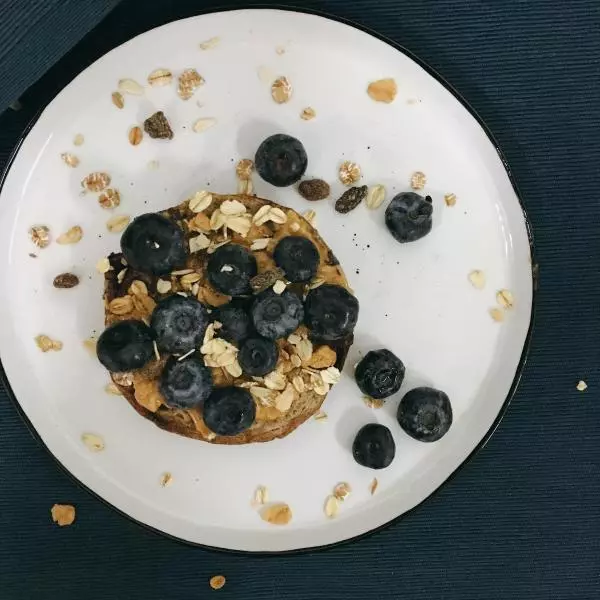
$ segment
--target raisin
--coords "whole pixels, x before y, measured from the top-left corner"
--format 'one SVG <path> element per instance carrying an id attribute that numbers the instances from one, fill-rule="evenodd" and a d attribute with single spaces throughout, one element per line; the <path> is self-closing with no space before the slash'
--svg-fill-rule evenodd
<path id="1" fill-rule="evenodd" d="M 366 186 L 353 187 L 346 191 L 342 195 L 335 203 L 335 210 L 340 213 L 345 214 L 355 209 L 366 196 L 369 188 Z"/>

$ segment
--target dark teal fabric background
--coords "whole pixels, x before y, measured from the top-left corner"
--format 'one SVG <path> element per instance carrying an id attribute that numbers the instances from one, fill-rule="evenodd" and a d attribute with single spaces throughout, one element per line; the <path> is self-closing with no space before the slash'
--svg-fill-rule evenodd
<path id="1" fill-rule="evenodd" d="M 386 600 L 597 600 L 600 596 L 600 320 L 600 3 L 596 0 L 409 0 L 332 0 L 302 5 L 350 18 L 403 44 L 447 78 L 481 115 L 496 136 L 519 185 L 534 231 L 540 274 L 537 320 L 529 359 L 520 387 L 499 427 L 487 445 L 432 498 L 413 513 L 375 535 L 321 553 L 263 558 L 205 551 L 162 538 L 128 521 L 78 487 L 32 437 L 4 392 L 0 390 L 0 600 L 187 600 L 214 597 L 241 600 L 381 599 Z M 75 74 L 112 47 L 153 26 L 219 6 L 214 2 L 124 0 L 109 16 L 23 96 L 23 110 L 0 115 L 0 164 L 4 165 L 31 117 Z M 58 529 L 50 520 L 49 509 L 55 501 L 75 504 L 78 518 L 73 527 Z M 224 573 L 228 584 L 218 593 L 208 587 L 209 576 Z M 574 388 L 580 378 L 590 386 L 583 394 Z M 22 61 L 32 60 L 24 46 Z"/>

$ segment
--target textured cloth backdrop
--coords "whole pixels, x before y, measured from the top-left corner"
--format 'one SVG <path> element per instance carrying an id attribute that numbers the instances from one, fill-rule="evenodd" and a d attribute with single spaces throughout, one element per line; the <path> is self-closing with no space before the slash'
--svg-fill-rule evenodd
<path id="1" fill-rule="evenodd" d="M 495 435 L 464 469 L 418 510 L 374 536 L 321 553 L 264 558 L 216 553 L 186 546 L 156 535 L 128 521 L 78 487 L 30 435 L 3 391 L 0 396 L 0 597 L 4 600 L 48 599 L 185 600 L 219 594 L 219 599 L 384 599 L 579 600 L 600 598 L 600 350 L 599 204 L 600 124 L 600 5 L 598 1 L 484 0 L 333 0 L 303 4 L 361 22 L 406 46 L 444 75 L 472 104 L 495 133 L 519 184 L 534 229 L 541 279 L 536 329 L 521 385 Z M 5 162 L 31 116 L 80 70 L 107 50 L 150 27 L 209 8 L 214 3 L 124 1 L 23 98 L 24 109 L 0 116 L 0 162 Z M 61 530 L 51 523 L 49 509 L 56 502 L 74 503 L 78 512 L 76 525 Z M 209 590 L 208 577 L 221 573 L 227 576 L 227 584 L 219 593 Z M 581 394 L 575 387 L 580 378 L 590 386 Z"/>

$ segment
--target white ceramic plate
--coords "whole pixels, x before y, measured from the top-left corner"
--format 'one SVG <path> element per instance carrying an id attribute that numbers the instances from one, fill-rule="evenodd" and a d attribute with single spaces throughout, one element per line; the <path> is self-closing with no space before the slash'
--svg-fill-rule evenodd
<path id="1" fill-rule="evenodd" d="M 477 120 L 439 80 L 398 49 L 355 28 L 316 16 L 271 10 L 244 10 L 195 17 L 152 30 L 117 48 L 84 71 L 53 100 L 24 139 L 4 182 L 0 199 L 0 303 L 0 353 L 6 374 L 21 408 L 53 455 L 84 485 L 135 520 L 183 540 L 221 548 L 254 551 L 282 551 L 328 545 L 371 531 L 415 507 L 443 483 L 490 432 L 512 391 L 526 342 L 532 309 L 532 281 L 528 232 L 522 209 L 498 152 Z M 99 258 L 118 248 L 119 236 L 106 232 L 107 211 L 100 208 L 94 195 L 80 196 L 80 181 L 89 171 L 108 171 L 123 197 L 117 214 L 133 215 L 174 205 L 202 187 L 226 193 L 236 191 L 235 161 L 252 156 L 261 140 L 274 132 L 286 132 L 304 141 L 309 157 L 308 174 L 330 180 L 334 198 L 343 191 L 336 177 L 339 163 L 348 158 L 362 166 L 364 184 L 385 184 L 389 196 L 408 189 L 410 174 L 418 170 L 428 175 L 425 191 L 435 199 L 435 227 L 421 242 L 401 246 L 388 234 L 383 223 L 383 208 L 371 212 L 363 205 L 344 217 L 334 212 L 331 200 L 309 205 L 292 189 L 277 189 L 255 178 L 255 192 L 301 211 L 316 207 L 318 228 L 338 256 L 361 303 L 361 314 L 343 379 L 326 400 L 327 423 L 311 420 L 285 439 L 265 444 L 231 447 L 213 446 L 167 433 L 137 415 L 123 399 L 104 393 L 108 375 L 81 342 L 103 328 L 102 277 L 94 269 Z M 444 389 L 453 401 L 454 425 L 441 442 L 422 444 L 404 435 L 394 417 L 402 393 L 421 383 Z M 406 362 L 407 378 L 400 393 L 378 411 L 365 407 L 351 373 L 360 354 L 377 347 L 389 347 Z M 174 87 L 148 88 L 143 96 L 127 96 L 123 111 L 110 102 L 120 77 L 143 82 L 156 67 L 197 68 L 207 82 L 188 103 L 178 98 Z M 376 421 L 392 428 L 398 455 L 390 467 L 377 473 L 355 464 L 350 451 L 353 436 L 363 424 Z M 173 142 L 146 139 L 136 148 L 127 143 L 128 129 L 159 109 L 163 109 L 176 130 Z M 258 484 L 268 486 L 271 499 L 289 502 L 295 518 L 282 528 L 264 523 L 249 502 Z M 26 233 L 32 224 L 47 224 L 55 237 L 73 225 L 83 226 L 84 240 L 73 246 L 52 245 L 36 253 Z M 354 491 L 335 520 L 325 519 L 324 500 L 338 481 L 349 481 Z M 368 82 L 394 76 L 400 89 L 393 104 L 374 103 L 365 92 Z M 488 312 L 500 287 L 512 290 L 516 303 L 502 324 L 492 321 Z M 277 106 L 270 97 L 270 79 L 284 74 L 295 88 L 291 102 Z M 53 289 L 52 277 L 66 270 L 79 274 L 82 284 L 71 291 Z M 63 341 L 63 351 L 43 355 L 32 340 L 41 332 Z M 80 442 L 81 432 L 101 433 L 107 445 L 104 452 L 92 453 Z M 190 127 L 198 117 L 216 117 L 218 125 L 198 135 Z M 466 278 L 472 269 L 484 270 L 488 285 L 480 292 Z M 61 162 L 61 152 L 75 153 L 82 162 L 74 170 Z M 310 122 L 299 119 L 305 106 L 313 106 L 318 116 Z M 218 46 L 202 52 L 198 43 L 219 36 Z M 160 475 L 168 470 L 174 479 L 169 488 L 159 486 Z M 447 208 L 442 198 L 449 192 L 457 195 L 456 207 Z M 85 135 L 85 144 L 74 148 L 72 140 L 77 133 Z M 374 476 L 380 481 L 374 497 L 368 490 Z M 147 168 L 156 159 L 158 170 Z"/>

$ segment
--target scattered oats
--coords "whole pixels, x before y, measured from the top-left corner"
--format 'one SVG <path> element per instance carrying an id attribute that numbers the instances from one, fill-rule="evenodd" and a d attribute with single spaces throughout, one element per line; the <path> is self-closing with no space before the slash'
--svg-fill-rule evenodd
<path id="1" fill-rule="evenodd" d="M 226 578 L 224 576 L 220 575 L 216 575 L 216 576 L 211 577 L 209 581 L 210 587 L 215 590 L 219 590 L 219 589 L 223 588 L 226 582 Z"/>
<path id="2" fill-rule="evenodd" d="M 46 248 L 50 243 L 50 231 L 48 227 L 43 225 L 34 225 L 29 230 L 29 236 L 34 245 L 40 248 Z"/>
<path id="3" fill-rule="evenodd" d="M 311 107 L 306 107 L 301 111 L 300 116 L 302 120 L 308 121 L 314 119 L 316 116 L 316 111 Z"/>
<path id="4" fill-rule="evenodd" d="M 221 212 L 219 208 L 215 209 L 210 218 L 210 228 L 215 231 L 219 229 L 225 225 L 226 218 Z"/>
<path id="5" fill-rule="evenodd" d="M 326 413 L 322 411 L 320 411 L 314 416 L 314 420 L 319 422 L 323 422 L 327 421 L 328 417 Z"/>
<path id="6" fill-rule="evenodd" d="M 252 160 L 248 159 L 241 159 L 236 166 L 236 174 L 238 179 L 245 180 L 249 179 L 252 175 L 254 168 L 254 164 Z"/>
<path id="7" fill-rule="evenodd" d="M 64 233 L 58 236 L 56 242 L 61 245 L 72 244 L 79 242 L 82 238 L 83 234 L 83 229 L 79 226 L 73 226 L 68 230 Z"/>
<path id="8" fill-rule="evenodd" d="M 312 226 L 314 226 L 315 221 L 316 217 L 316 212 L 313 210 L 307 210 L 302 215 L 307 222 Z"/>
<path id="9" fill-rule="evenodd" d="M 192 286 L 192 294 L 195 296 L 197 296 L 200 290 L 200 286 L 198 283 L 194 283 Z"/>
<path id="10" fill-rule="evenodd" d="M 68 273 L 63 273 L 56 276 L 53 281 L 53 287 L 61 289 L 69 289 L 74 287 L 79 284 L 79 279 L 76 274 Z"/>
<path id="11" fill-rule="evenodd" d="M 327 395 L 329 391 L 330 387 L 328 383 L 324 382 L 321 378 L 316 378 L 318 379 L 313 380 L 313 389 L 316 394 L 323 396 Z"/>
<path id="12" fill-rule="evenodd" d="M 457 199 L 455 194 L 453 193 L 449 193 L 444 195 L 444 199 L 445 203 L 448 207 L 452 207 L 455 206 L 456 202 Z"/>
<path id="13" fill-rule="evenodd" d="M 588 386 L 585 381 L 581 380 L 577 383 L 576 389 L 581 392 L 585 391 L 588 387 Z"/>
<path id="14" fill-rule="evenodd" d="M 324 279 L 320 277 L 318 277 L 311 281 L 309 285 L 309 289 L 315 289 L 325 283 Z"/>
<path id="15" fill-rule="evenodd" d="M 363 401 L 366 405 L 368 407 L 374 409 L 378 409 L 383 407 L 385 403 L 383 399 L 375 399 L 369 396 L 365 395 L 364 397 L 363 395 Z"/>
<path id="16" fill-rule="evenodd" d="M 138 280 L 134 280 L 130 285 L 128 293 L 135 296 L 144 296 L 148 295 L 148 290 L 147 286 L 144 281 Z"/>
<path id="17" fill-rule="evenodd" d="M 96 355 L 96 351 L 97 339 L 90 337 L 83 341 L 84 346 L 89 352 L 95 356 Z"/>
<path id="18" fill-rule="evenodd" d="M 189 239 L 189 243 L 190 253 L 195 253 L 201 250 L 207 249 L 210 245 L 210 240 L 205 234 L 201 233 L 199 235 Z"/>
<path id="19" fill-rule="evenodd" d="M 121 297 L 118 297 L 111 300 L 108 306 L 109 312 L 115 315 L 123 315 L 128 314 L 133 311 L 134 306 L 133 299 L 129 296 L 125 296 Z"/>
<path id="20" fill-rule="evenodd" d="M 278 78 L 272 83 L 271 90 L 271 95 L 274 101 L 279 104 L 286 103 L 291 98 L 292 94 L 292 87 L 290 83 L 286 77 L 283 76 Z"/>
<path id="21" fill-rule="evenodd" d="M 284 47 L 280 45 L 275 48 L 276 55 L 283 55 L 285 52 L 285 47 Z"/>
<path id="22" fill-rule="evenodd" d="M 270 220 L 277 224 L 285 224 L 287 221 L 287 216 L 285 212 L 281 209 L 276 207 L 270 207 L 269 213 L 270 215 Z"/>
<path id="23" fill-rule="evenodd" d="M 415 190 L 420 190 L 424 188 L 426 183 L 426 177 L 424 173 L 419 171 L 417 171 L 412 174 L 410 182 L 411 188 Z"/>
<path id="24" fill-rule="evenodd" d="M 327 518 L 333 519 L 338 515 L 339 511 L 339 502 L 335 495 L 331 495 L 327 497 L 324 507 L 324 511 Z"/>
<path id="25" fill-rule="evenodd" d="M 80 436 L 82 441 L 90 451 L 95 452 L 99 452 L 105 449 L 105 445 L 104 441 L 101 436 L 91 433 L 84 433 Z"/>
<path id="26" fill-rule="evenodd" d="M 480 290 L 484 288 L 486 283 L 486 278 L 484 272 L 480 270 L 474 270 L 469 273 L 468 278 L 469 281 L 473 287 Z"/>
<path id="27" fill-rule="evenodd" d="M 260 506 L 268 503 L 269 499 L 268 489 L 264 486 L 260 485 L 256 489 L 253 496 L 252 502 L 252 506 Z"/>
<path id="28" fill-rule="evenodd" d="M 70 505 L 54 504 L 51 509 L 51 515 L 52 519 L 57 525 L 61 526 L 66 526 L 70 525 L 74 522 L 75 518 L 75 510 L 74 506 Z"/>
<path id="29" fill-rule="evenodd" d="M 199 118 L 194 122 L 193 127 L 193 131 L 197 133 L 203 132 L 214 126 L 217 122 L 217 118 Z"/>
<path id="30" fill-rule="evenodd" d="M 229 364 L 225 365 L 225 369 L 232 377 L 237 378 L 241 377 L 243 372 L 241 366 L 238 361 L 234 355 L 234 361 Z"/>
<path id="31" fill-rule="evenodd" d="M 349 186 L 355 183 L 360 179 L 361 175 L 361 170 L 358 164 L 354 163 L 350 161 L 344 161 L 340 166 L 338 175 L 340 180 L 344 185 Z"/>
<path id="32" fill-rule="evenodd" d="M 277 280 L 273 286 L 272 288 L 275 293 L 279 295 L 280 294 L 281 294 L 286 290 L 286 286 L 285 282 L 281 280 Z"/>
<path id="33" fill-rule="evenodd" d="M 297 375 L 295 376 L 294 376 L 292 380 L 292 384 L 297 392 L 301 395 L 305 390 L 305 386 L 304 381 L 301 376 Z"/>
<path id="34" fill-rule="evenodd" d="M 85 177 L 81 182 L 81 186 L 85 191 L 96 192 L 100 192 L 104 190 L 109 185 L 111 181 L 111 177 L 107 173 L 99 172 L 93 172 Z"/>
<path id="35" fill-rule="evenodd" d="M 377 478 L 374 478 L 370 484 L 369 486 L 369 490 L 372 496 L 375 492 L 376 491 L 378 486 L 378 482 Z"/>
<path id="36" fill-rule="evenodd" d="M 508 310 L 514 308 L 514 298 L 513 293 L 506 289 L 502 289 L 497 292 L 496 297 L 498 304 L 504 308 Z"/>
<path id="37" fill-rule="evenodd" d="M 144 120 L 144 130 L 152 139 L 173 139 L 174 134 L 169 122 L 163 111 L 157 111 L 151 115 L 151 116 Z"/>
<path id="38" fill-rule="evenodd" d="M 83 134 L 79 134 L 76 134 L 73 140 L 73 144 L 76 146 L 80 146 L 84 144 L 84 138 Z"/>
<path id="39" fill-rule="evenodd" d="M 173 78 L 172 72 L 168 69 L 163 68 L 159 68 L 154 70 L 149 74 L 147 79 L 149 84 L 154 87 L 164 86 L 170 84 Z"/>
<path id="40" fill-rule="evenodd" d="M 152 160 L 147 163 L 147 168 L 150 170 L 158 170 L 159 166 L 159 161 L 157 160 Z"/>
<path id="41" fill-rule="evenodd" d="M 253 192 L 253 184 L 251 179 L 239 179 L 237 186 L 237 193 L 241 195 L 251 195 Z"/>
<path id="42" fill-rule="evenodd" d="M 105 257 L 99 260 L 96 265 L 96 269 L 99 273 L 104 274 L 108 272 L 110 270 L 112 270 L 109 259 Z"/>
<path id="43" fill-rule="evenodd" d="M 119 271 L 119 273 L 117 275 L 117 281 L 119 284 L 123 282 L 124 279 L 128 269 L 126 268 Z"/>
<path id="44" fill-rule="evenodd" d="M 335 498 L 343 502 L 351 494 L 352 490 L 351 485 L 346 482 L 341 482 L 335 486 L 334 490 L 334 494 Z"/>
<path id="45" fill-rule="evenodd" d="M 211 205 L 213 198 L 211 193 L 205 190 L 201 190 L 196 192 L 193 197 L 188 200 L 188 206 L 191 211 L 195 213 L 199 213 L 207 209 Z"/>
<path id="46" fill-rule="evenodd" d="M 268 389 L 281 391 L 285 389 L 287 384 L 286 378 L 280 373 L 276 371 L 272 371 L 272 372 L 265 376 L 264 381 L 265 385 Z"/>
<path id="47" fill-rule="evenodd" d="M 290 344 L 294 345 L 298 345 L 301 342 L 302 338 L 301 336 L 295 333 L 293 333 L 288 336 L 287 340 Z"/>
<path id="48" fill-rule="evenodd" d="M 220 41 L 220 37 L 213 37 L 201 43 L 200 42 L 199 46 L 201 50 L 208 50 L 214 48 L 218 45 Z"/>
<path id="49" fill-rule="evenodd" d="M 300 225 L 296 222 L 295 222 L 290 225 L 290 230 L 295 233 L 299 231 L 300 229 Z"/>
<path id="50" fill-rule="evenodd" d="M 178 277 L 189 274 L 194 272 L 194 270 L 192 269 L 182 269 L 184 270 L 180 270 L 171 272 L 171 276 L 176 277 Z"/>
<path id="51" fill-rule="evenodd" d="M 112 209 L 120 205 L 120 194 L 118 190 L 113 188 L 107 188 L 99 195 L 98 202 L 102 208 L 108 209 Z"/>
<path id="52" fill-rule="evenodd" d="M 133 126 L 130 130 L 128 134 L 128 140 L 131 145 L 136 146 L 140 144 L 143 138 L 143 133 L 142 129 L 138 126 Z"/>
<path id="53" fill-rule="evenodd" d="M 367 90 L 369 96 L 377 102 L 390 103 L 394 100 L 397 94 L 397 85 L 393 77 L 379 80 L 370 83 Z"/>
<path id="54" fill-rule="evenodd" d="M 201 280 L 201 278 L 202 278 L 200 274 L 195 272 L 193 272 L 182 276 L 180 280 L 181 285 L 185 287 L 186 286 L 190 286 L 195 283 Z"/>
<path id="55" fill-rule="evenodd" d="M 489 313 L 492 319 L 496 322 L 502 322 L 504 319 L 504 313 L 501 309 L 497 308 L 491 308 L 490 310 L 489 308 Z"/>
<path id="56" fill-rule="evenodd" d="M 173 477 L 171 473 L 170 472 L 166 472 L 161 475 L 160 482 L 161 487 L 167 487 L 171 485 L 173 481 Z"/>
<path id="57" fill-rule="evenodd" d="M 74 168 L 78 166 L 80 161 L 78 157 L 71 153 L 66 152 L 61 154 L 61 157 L 64 162 L 69 166 L 73 168 Z"/>
<path id="58" fill-rule="evenodd" d="M 204 80 L 195 69 L 185 69 L 178 79 L 178 94 L 183 100 L 187 100 L 191 98 L 197 88 L 204 84 Z"/>
<path id="59" fill-rule="evenodd" d="M 60 351 L 63 346 L 62 342 L 55 340 L 44 334 L 41 334 L 37 336 L 36 335 L 35 340 L 36 344 L 40 349 L 43 353 L 50 351 Z"/>
<path id="60" fill-rule="evenodd" d="M 273 406 L 275 394 L 274 391 L 267 388 L 261 387 L 256 384 L 250 387 L 249 390 L 252 396 L 256 398 L 263 406 Z"/>
<path id="61" fill-rule="evenodd" d="M 332 385 L 339 383 L 341 376 L 340 370 L 333 366 L 320 371 L 321 377 L 325 383 Z"/>
<path id="62" fill-rule="evenodd" d="M 133 79 L 121 79 L 118 83 L 118 88 L 121 93 L 129 94 L 134 95 L 143 95 L 144 91 L 143 87 Z"/>
<path id="63" fill-rule="evenodd" d="M 120 396 L 122 395 L 121 391 L 114 382 L 110 382 L 110 383 L 106 385 L 104 389 L 107 394 Z"/>
<path id="64" fill-rule="evenodd" d="M 155 357 L 158 363 L 161 359 L 157 344 L 155 340 L 153 342 L 153 348 Z"/>
<path id="65" fill-rule="evenodd" d="M 373 186 L 369 189 L 366 200 L 366 204 L 368 208 L 374 210 L 380 207 L 385 200 L 386 192 L 385 186 L 380 184 Z"/>
<path id="66" fill-rule="evenodd" d="M 290 358 L 290 362 L 291 362 L 293 367 L 297 368 L 301 367 L 302 363 L 302 362 L 300 358 L 297 354 L 293 354 Z"/>
<path id="67" fill-rule="evenodd" d="M 256 251 L 265 250 L 268 246 L 270 239 L 271 238 L 258 238 L 253 241 L 251 245 L 251 250 Z"/>
<path id="68" fill-rule="evenodd" d="M 292 512 L 289 506 L 285 503 L 276 503 L 266 507 L 261 511 L 260 515 L 263 520 L 271 524 L 278 525 L 286 525 L 292 520 Z"/>
<path id="69" fill-rule="evenodd" d="M 296 398 L 296 390 L 292 384 L 288 383 L 285 388 L 283 392 L 276 397 L 275 404 L 276 409 L 281 412 L 287 412 Z"/>
<path id="70" fill-rule="evenodd" d="M 126 215 L 115 215 L 108 220 L 106 224 L 108 231 L 112 233 L 120 233 L 126 228 L 130 221 L 130 217 Z"/>
<path id="71" fill-rule="evenodd" d="M 235 199 L 233 200 L 226 200 L 221 204 L 220 209 L 222 214 L 229 216 L 241 215 L 246 213 L 246 206 L 242 203 Z"/>
<path id="72" fill-rule="evenodd" d="M 113 103 L 117 108 L 122 109 L 124 108 L 124 99 L 123 95 L 119 92 L 113 92 L 111 97 Z"/>
<path id="73" fill-rule="evenodd" d="M 310 360 L 312 356 L 313 352 L 313 345 L 311 341 L 307 338 L 303 338 L 296 346 L 296 351 L 298 355 L 302 362 L 305 362 Z"/>
<path id="74" fill-rule="evenodd" d="M 207 252 L 208 254 L 212 254 L 219 248 L 231 242 L 229 241 L 231 240 L 224 240 L 224 241 L 217 243 L 213 244 L 208 248 Z"/>

